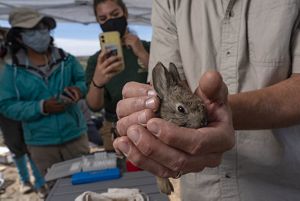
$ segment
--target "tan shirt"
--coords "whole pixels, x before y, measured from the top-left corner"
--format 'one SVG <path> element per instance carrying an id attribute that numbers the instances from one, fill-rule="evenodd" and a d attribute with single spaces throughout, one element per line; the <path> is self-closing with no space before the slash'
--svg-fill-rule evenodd
<path id="1" fill-rule="evenodd" d="M 198 85 L 199 79 L 204 72 L 211 69 L 218 70 L 222 74 L 231 94 L 263 88 L 286 79 L 293 73 L 300 73 L 300 30 L 299 25 L 300 17 L 300 0 L 154 0 L 152 17 L 153 33 L 149 68 L 150 72 L 159 60 L 168 66 L 169 62 L 175 63 L 178 67 L 182 78 L 186 79 L 192 90 L 195 90 Z M 293 127 L 271 130 L 243 131 L 236 131 L 236 146 L 224 155 L 222 163 L 218 168 L 207 168 L 203 172 L 188 174 L 181 179 L 182 200 L 187 201 L 265 201 L 300 200 L 300 124 Z"/>

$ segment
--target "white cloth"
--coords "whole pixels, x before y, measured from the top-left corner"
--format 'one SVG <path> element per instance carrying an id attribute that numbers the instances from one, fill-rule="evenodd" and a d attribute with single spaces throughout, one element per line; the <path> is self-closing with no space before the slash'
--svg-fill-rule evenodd
<path id="1" fill-rule="evenodd" d="M 83 193 L 74 200 L 77 201 L 145 201 L 149 200 L 146 196 L 146 200 L 140 191 L 139 190 L 139 189 L 116 188 L 110 188 L 107 192 L 99 194 L 97 193 L 88 191 Z"/>

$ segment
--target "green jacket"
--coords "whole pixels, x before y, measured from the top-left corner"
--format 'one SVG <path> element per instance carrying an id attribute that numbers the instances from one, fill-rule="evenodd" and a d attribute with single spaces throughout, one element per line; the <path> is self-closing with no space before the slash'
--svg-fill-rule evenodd
<path id="1" fill-rule="evenodd" d="M 125 65 L 125 69 L 120 73 L 113 77 L 109 82 L 105 84 L 104 89 L 104 105 L 106 116 L 105 114 L 107 120 L 113 122 L 117 121 L 116 110 L 116 106 L 118 101 L 122 99 L 122 89 L 125 84 L 130 81 L 134 81 L 142 83 L 146 83 L 147 79 L 148 71 L 139 64 L 137 56 L 133 52 L 129 47 L 123 46 L 123 53 Z M 92 56 L 88 60 L 86 72 L 86 78 L 87 86 L 89 86 L 94 74 L 97 62 L 98 54 L 99 56 L 100 50 Z M 148 42 L 142 41 L 145 48 L 149 53 L 150 50 L 150 43 Z"/>
<path id="2" fill-rule="evenodd" d="M 9 118 L 16 120 L 22 121 L 24 132 L 24 136 L 26 144 L 33 145 L 55 145 L 67 142 L 80 136 L 86 132 L 86 125 L 85 120 L 77 104 L 74 104 L 68 107 L 65 112 L 54 114 L 43 114 L 42 107 L 43 101 L 52 97 L 56 97 L 63 92 L 63 89 L 68 86 L 75 86 L 79 87 L 82 93 L 86 94 L 86 88 L 83 68 L 74 56 L 68 55 L 61 50 L 55 48 L 53 57 L 56 59 L 52 63 L 50 72 L 46 75 L 28 64 L 28 60 L 23 53 L 17 61 L 10 64 L 6 64 L 3 70 L 0 74 L 0 113 Z"/>

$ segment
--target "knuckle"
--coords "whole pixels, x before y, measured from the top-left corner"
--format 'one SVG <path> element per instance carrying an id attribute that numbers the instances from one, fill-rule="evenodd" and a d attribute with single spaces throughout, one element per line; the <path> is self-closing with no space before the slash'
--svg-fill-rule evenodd
<path id="1" fill-rule="evenodd" d="M 187 162 L 187 159 L 183 156 L 181 156 L 177 158 L 178 159 L 174 161 L 176 162 L 172 165 L 171 169 L 176 172 L 184 169 L 185 166 Z"/>
<path id="2" fill-rule="evenodd" d="M 141 148 L 141 149 L 142 152 L 145 156 L 150 157 L 152 156 L 154 151 L 153 147 L 152 147 L 147 143 L 145 143 Z"/>
<path id="3" fill-rule="evenodd" d="M 132 101 L 131 106 L 131 108 L 135 108 L 139 109 L 139 108 L 143 107 L 144 103 L 144 99 L 141 97 L 137 98 L 136 98 Z"/>

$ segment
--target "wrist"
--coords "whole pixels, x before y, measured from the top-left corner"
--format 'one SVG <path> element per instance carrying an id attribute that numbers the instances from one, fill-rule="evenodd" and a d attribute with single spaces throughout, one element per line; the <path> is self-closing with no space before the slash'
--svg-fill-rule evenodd
<path id="1" fill-rule="evenodd" d="M 94 80 L 93 78 L 92 81 L 92 85 L 97 88 L 100 89 L 104 88 L 105 84 L 97 84 Z"/>
<path id="2" fill-rule="evenodd" d="M 46 111 L 45 104 L 45 100 L 41 100 L 40 103 L 40 110 L 42 115 L 48 115 L 50 114 Z"/>

